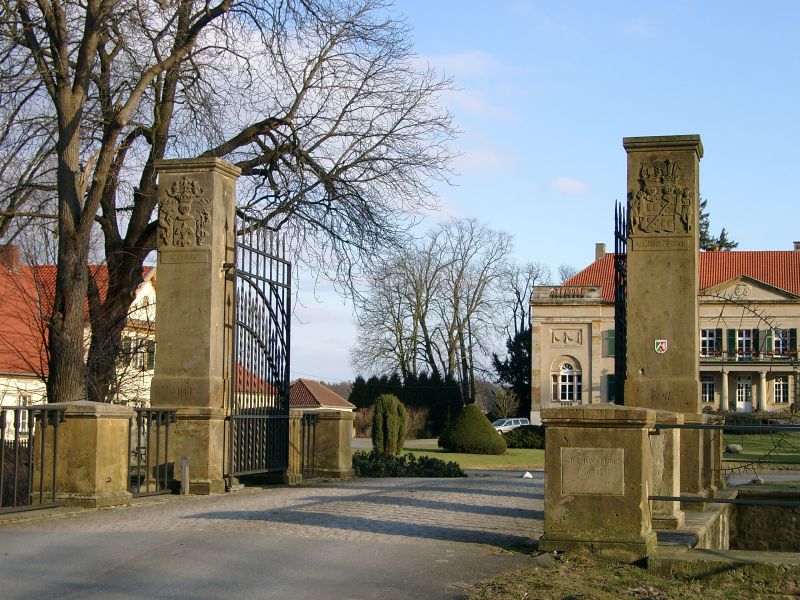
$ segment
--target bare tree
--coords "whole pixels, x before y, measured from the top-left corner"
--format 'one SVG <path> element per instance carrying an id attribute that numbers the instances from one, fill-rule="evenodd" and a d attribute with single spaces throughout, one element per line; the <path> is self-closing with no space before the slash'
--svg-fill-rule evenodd
<path id="1" fill-rule="evenodd" d="M 514 263 L 510 266 L 504 286 L 504 292 L 508 297 L 508 301 L 511 306 L 511 324 L 513 330 L 506 326 L 509 337 L 516 335 L 530 327 L 530 300 L 533 287 L 539 285 L 548 285 L 551 281 L 550 269 L 547 265 L 537 262 L 528 262 L 522 265 Z"/>
<path id="2" fill-rule="evenodd" d="M 357 302 L 356 311 L 359 336 L 351 354 L 355 366 L 374 372 L 399 372 L 404 376 L 427 371 L 441 378 L 454 378 L 461 382 L 462 396 L 468 400 L 474 398 L 476 371 L 483 371 L 481 363 L 490 353 L 492 344 L 501 328 L 497 306 L 501 301 L 501 288 L 511 247 L 510 235 L 488 229 L 474 220 L 453 220 L 428 233 L 422 240 L 410 240 L 388 257 L 384 266 L 369 279 L 367 293 Z"/>
<path id="3" fill-rule="evenodd" d="M 562 285 L 570 278 L 577 274 L 578 270 L 574 266 L 567 264 L 561 264 L 558 268 L 559 278 Z"/>
<path id="4" fill-rule="evenodd" d="M 519 409 L 520 403 L 513 391 L 508 390 L 504 388 L 500 387 L 495 390 L 492 405 L 491 412 L 499 418 L 506 418 L 515 416 Z"/>
<path id="5" fill-rule="evenodd" d="M 28 188 L 47 182 L 57 198 L 58 248 L 55 302 L 49 324 L 50 356 L 48 394 L 51 401 L 78 399 L 107 400 L 121 346 L 121 334 L 133 295 L 141 281 L 143 260 L 155 249 L 156 160 L 170 156 L 222 156 L 242 168 L 240 210 L 259 221 L 287 231 L 300 259 L 312 263 L 343 285 L 380 247 L 397 242 L 411 215 L 429 203 L 429 180 L 446 177 L 452 129 L 450 115 L 438 107 L 437 96 L 450 82 L 414 65 L 406 24 L 390 17 L 381 0 L 220 0 L 216 1 L 170 0 L 153 4 L 145 0 L 10 0 L 0 7 L 0 66 L 10 89 L 19 90 L 10 120 L 33 119 L 41 133 L 39 147 L 51 150 Z M 87 266 L 91 234 L 96 223 L 102 229 L 109 281 L 103 298 Z M 88 363 L 83 362 L 84 300 L 88 295 L 91 333 Z M 21 203 L 7 193 L 1 199 L 10 217 Z"/>

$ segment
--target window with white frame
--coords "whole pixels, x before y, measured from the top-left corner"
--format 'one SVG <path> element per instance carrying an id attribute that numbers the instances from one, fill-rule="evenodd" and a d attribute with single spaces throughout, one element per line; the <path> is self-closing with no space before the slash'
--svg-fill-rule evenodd
<path id="1" fill-rule="evenodd" d="M 701 356 L 711 356 L 716 355 L 718 346 L 717 331 L 716 329 L 701 329 L 700 344 Z"/>
<path id="2" fill-rule="evenodd" d="M 715 390 L 714 376 L 702 376 L 701 381 L 701 396 L 702 402 L 707 403 L 714 402 Z"/>
<path id="3" fill-rule="evenodd" d="M 736 333 L 737 352 L 738 358 L 748 358 L 752 357 L 753 349 L 753 334 L 751 329 L 738 329 Z"/>
<path id="4" fill-rule="evenodd" d="M 20 433 L 27 433 L 29 425 L 29 412 L 26 410 L 21 410 L 19 416 L 19 429 Z M 31 396 L 27 394 L 20 394 L 18 397 L 18 407 L 25 407 L 30 406 L 31 402 Z"/>
<path id="5" fill-rule="evenodd" d="M 558 401 L 568 403 L 580 401 L 582 393 L 582 376 L 580 371 L 572 362 L 563 362 L 557 372 L 552 374 L 552 399 Z"/>
<path id="6" fill-rule="evenodd" d="M 774 403 L 788 403 L 789 399 L 789 384 L 787 376 L 776 376 L 774 380 Z"/>
<path id="7" fill-rule="evenodd" d="M 773 329 L 773 354 L 781 356 L 788 355 L 789 351 L 790 337 L 790 329 Z"/>

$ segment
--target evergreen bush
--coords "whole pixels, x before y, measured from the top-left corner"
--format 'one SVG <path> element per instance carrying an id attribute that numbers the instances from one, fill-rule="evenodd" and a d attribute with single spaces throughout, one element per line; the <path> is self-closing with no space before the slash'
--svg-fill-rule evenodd
<path id="1" fill-rule="evenodd" d="M 381 394 L 375 403 L 372 427 L 372 435 L 373 447 L 377 452 L 392 455 L 399 454 L 402 450 L 405 439 L 406 421 L 406 412 L 404 407 L 397 397 L 391 394 Z"/>
<path id="2" fill-rule="evenodd" d="M 452 461 L 446 462 L 437 458 L 422 456 L 418 458 L 412 453 L 396 456 L 374 451 L 359 450 L 353 453 L 353 469 L 357 477 L 462 477 L 466 476 L 460 466 Z"/>
<path id="3" fill-rule="evenodd" d="M 439 439 L 438 446 L 454 452 L 477 454 L 486 454 L 501 455 L 506 453 L 507 446 L 503 436 L 496 431 L 486 417 L 476 405 L 472 404 L 466 406 L 451 422 Z"/>
<path id="4" fill-rule="evenodd" d="M 544 449 L 545 445 L 545 439 L 544 426 L 540 425 L 537 426 L 531 425 L 518 427 L 503 434 L 505 440 L 508 448 L 531 449 Z"/>

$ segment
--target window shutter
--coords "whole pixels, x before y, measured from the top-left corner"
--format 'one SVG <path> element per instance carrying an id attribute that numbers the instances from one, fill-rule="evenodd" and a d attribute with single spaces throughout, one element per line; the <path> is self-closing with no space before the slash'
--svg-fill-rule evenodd
<path id="1" fill-rule="evenodd" d="M 609 330 L 607 333 L 607 345 L 606 352 L 608 357 L 615 357 L 615 330 Z"/>
<path id="2" fill-rule="evenodd" d="M 155 363 L 155 343 L 152 339 L 147 342 L 146 370 L 153 370 Z"/>
<path id="3" fill-rule="evenodd" d="M 756 327 L 752 331 L 753 344 L 752 351 L 752 355 L 756 356 L 762 352 L 762 348 L 760 346 L 760 332 Z"/>
<path id="4" fill-rule="evenodd" d="M 766 351 L 769 355 L 772 353 L 774 348 L 773 337 L 773 330 L 770 328 L 766 330 Z"/>
<path id="5" fill-rule="evenodd" d="M 129 365 L 131 361 L 132 356 L 131 349 L 131 338 L 127 337 L 124 337 L 122 342 L 123 350 L 123 364 Z"/>
<path id="6" fill-rule="evenodd" d="M 728 348 L 727 350 L 729 359 L 735 360 L 736 356 L 736 329 L 728 329 Z"/>
<path id="7" fill-rule="evenodd" d="M 722 353 L 723 343 L 722 341 L 723 331 L 720 327 L 715 330 L 715 346 L 714 350 L 720 357 Z"/>
<path id="8" fill-rule="evenodd" d="M 796 353 L 797 349 L 797 329 L 793 328 L 789 330 L 789 351 L 792 353 Z"/>
<path id="9" fill-rule="evenodd" d="M 614 403 L 616 399 L 615 377 L 614 374 L 606 374 L 607 383 L 606 381 L 607 395 L 607 402 Z"/>

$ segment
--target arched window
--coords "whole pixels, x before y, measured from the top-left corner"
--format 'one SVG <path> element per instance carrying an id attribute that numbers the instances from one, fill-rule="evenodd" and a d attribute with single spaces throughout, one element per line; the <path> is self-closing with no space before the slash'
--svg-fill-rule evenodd
<path id="1" fill-rule="evenodd" d="M 556 370 L 552 371 L 552 400 L 564 403 L 580 403 L 582 395 L 582 377 L 580 369 L 574 362 L 565 361 L 559 364 Z"/>

